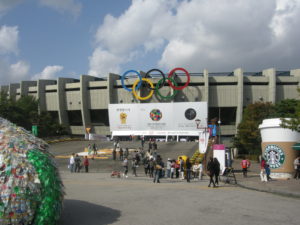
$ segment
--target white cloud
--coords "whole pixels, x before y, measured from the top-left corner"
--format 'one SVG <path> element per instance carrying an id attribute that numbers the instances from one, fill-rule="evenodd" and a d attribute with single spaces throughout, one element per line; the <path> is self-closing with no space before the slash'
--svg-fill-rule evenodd
<path id="1" fill-rule="evenodd" d="M 229 1 L 217 0 L 204 1 L 200 0 L 181 1 L 171 0 L 134 0 L 131 5 L 119 18 L 111 15 L 106 16 L 103 23 L 99 27 L 95 36 L 96 44 L 94 53 L 90 58 L 90 71 L 96 71 L 95 74 L 102 74 L 112 68 L 121 68 L 127 62 L 134 63 L 135 57 L 130 57 L 133 52 L 143 52 L 143 54 L 134 54 L 138 56 L 144 56 L 145 61 L 155 51 L 160 49 L 162 53 L 155 66 L 169 70 L 176 66 L 185 67 L 192 72 L 201 72 L 205 67 L 211 71 L 230 71 L 238 67 L 242 67 L 246 70 L 255 71 L 274 66 L 279 69 L 288 69 L 299 68 L 300 44 L 298 40 L 300 35 L 298 27 L 300 23 L 300 0 L 233 0 Z M 109 63 L 98 55 L 100 47 L 101 52 L 111 56 Z"/>
<path id="2" fill-rule="evenodd" d="M 13 64 L 9 64 L 6 60 L 2 59 L 0 59 L 0 84 L 6 85 L 10 83 L 18 83 L 23 80 L 25 80 L 29 78 L 29 76 L 28 74 L 30 69 L 30 65 L 27 62 L 23 61 L 18 61 L 17 63 Z"/>
<path id="3" fill-rule="evenodd" d="M 90 62 L 90 73 L 92 70 L 94 74 L 101 74 L 101 76 L 106 76 L 108 72 L 116 72 L 120 71 L 121 65 L 134 60 L 141 55 L 139 52 L 139 48 L 141 47 L 150 52 L 159 48 L 163 45 L 164 40 L 162 35 L 166 27 L 162 26 L 153 26 L 153 24 L 159 24 L 162 20 L 167 24 L 167 20 L 171 19 L 167 8 L 173 8 L 177 1 L 166 1 L 162 0 L 150 1 L 142 1 L 138 0 L 133 2 L 129 9 L 125 11 L 123 15 L 118 18 L 108 15 L 105 17 L 103 25 L 100 26 L 95 36 L 96 43 L 96 47 L 93 55 L 89 58 Z M 103 53 L 111 58 L 111 60 L 103 60 L 103 57 L 100 57 L 100 53 Z M 110 69 L 114 69 L 114 71 L 110 71 Z"/>
<path id="4" fill-rule="evenodd" d="M 18 27 L 16 26 L 12 27 L 6 26 L 5 25 L 0 27 L 0 55 L 12 53 L 17 54 L 18 52 L 18 33 L 19 35 Z"/>
<path id="5" fill-rule="evenodd" d="M 68 12 L 74 15 L 74 16 L 78 16 L 80 14 L 82 6 L 78 1 L 74 0 L 37 0 L 39 1 L 41 5 L 46 6 L 63 13 L 64 12 Z"/>
<path id="6" fill-rule="evenodd" d="M 122 63 L 123 59 L 116 54 L 106 51 L 99 47 L 94 50 L 93 54 L 89 59 L 90 69 L 88 73 L 90 75 L 102 77 L 104 77 L 109 73 L 118 73 L 120 72 L 120 68 L 119 64 Z"/>
<path id="7" fill-rule="evenodd" d="M 57 77 L 57 73 L 63 70 L 63 66 L 55 65 L 51 66 L 46 66 L 43 70 L 42 72 L 35 74 L 32 78 L 32 80 L 43 79 L 56 79 Z"/>

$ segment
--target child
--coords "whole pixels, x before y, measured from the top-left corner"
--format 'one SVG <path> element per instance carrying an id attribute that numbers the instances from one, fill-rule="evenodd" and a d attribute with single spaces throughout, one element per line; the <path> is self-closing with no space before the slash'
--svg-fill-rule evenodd
<path id="1" fill-rule="evenodd" d="M 270 176 L 270 172 L 271 173 L 269 164 L 265 164 L 265 170 L 267 177 L 267 181 L 268 181 L 272 180 Z"/>

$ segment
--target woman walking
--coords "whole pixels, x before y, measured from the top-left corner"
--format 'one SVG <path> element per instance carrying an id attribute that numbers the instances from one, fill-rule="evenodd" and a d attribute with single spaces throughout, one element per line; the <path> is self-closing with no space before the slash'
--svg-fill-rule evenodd
<path id="1" fill-rule="evenodd" d="M 219 183 L 220 167 L 220 164 L 217 158 L 215 158 L 213 159 L 214 163 L 214 171 L 215 181 L 215 185 L 217 185 L 218 187 Z"/>
<path id="2" fill-rule="evenodd" d="M 213 184 L 213 187 L 216 187 L 215 183 L 213 178 L 214 178 L 215 173 L 215 169 L 214 162 L 212 157 L 210 157 L 210 159 L 207 165 L 207 172 L 210 178 L 210 181 L 208 187 L 212 186 L 210 185 Z"/>

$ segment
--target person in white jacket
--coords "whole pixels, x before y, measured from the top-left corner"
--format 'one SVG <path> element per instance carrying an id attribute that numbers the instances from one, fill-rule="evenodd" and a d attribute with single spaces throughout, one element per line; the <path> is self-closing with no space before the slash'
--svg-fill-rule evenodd
<path id="1" fill-rule="evenodd" d="M 200 169 L 199 162 L 195 162 L 192 168 L 194 180 L 198 178 L 199 176 Z"/>
<path id="2" fill-rule="evenodd" d="M 70 158 L 69 165 L 70 172 L 73 173 L 74 172 L 75 162 L 74 155 L 75 155 L 73 152 Z"/>

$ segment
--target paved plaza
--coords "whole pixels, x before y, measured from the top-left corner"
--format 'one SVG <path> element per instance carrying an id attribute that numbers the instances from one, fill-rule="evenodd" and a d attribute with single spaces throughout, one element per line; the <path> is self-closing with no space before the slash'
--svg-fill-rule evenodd
<path id="1" fill-rule="evenodd" d="M 299 224 L 300 217 L 299 212 L 300 199 L 296 199 L 288 197 L 283 197 L 271 194 L 248 190 L 236 186 L 226 185 L 222 185 L 218 188 L 207 188 L 208 180 L 200 181 L 194 181 L 190 183 L 178 180 L 174 181 L 163 179 L 159 184 L 153 183 L 151 179 L 144 177 L 129 177 L 128 179 L 110 178 L 109 173 L 91 173 L 87 174 L 83 173 L 73 174 L 63 171 L 62 176 L 65 187 L 66 193 L 64 204 L 64 210 L 61 219 L 60 225 L 95 225 L 114 224 L 124 225 L 141 224 L 150 225 L 171 224 L 176 225 L 203 224 L 210 225 L 223 224 L 242 225 L 265 224 L 280 225 L 285 224 L 294 225 Z"/>
<path id="2" fill-rule="evenodd" d="M 220 188 L 207 188 L 208 180 L 205 176 L 203 181 L 194 180 L 190 183 L 176 179 L 161 179 L 161 184 L 153 183 L 151 179 L 145 176 L 142 170 L 138 170 L 138 177 L 134 177 L 130 173 L 128 178 L 111 178 L 110 173 L 113 167 L 117 168 L 119 164 L 110 159 L 104 160 L 91 160 L 91 173 L 70 173 L 67 168 L 67 159 L 59 158 L 58 162 L 66 192 L 63 211 L 60 222 L 61 225 L 87 225 L 118 224 L 122 225 L 137 224 L 153 225 L 166 224 L 178 225 L 201 224 L 211 225 L 222 224 L 242 225 L 265 224 L 279 225 L 286 224 L 299 224 L 300 219 L 299 210 L 300 200 L 298 196 L 300 187 L 300 181 L 292 180 L 286 182 L 280 181 L 273 181 L 266 184 L 259 181 L 255 163 L 252 164 L 253 168 L 249 173 L 249 178 L 243 179 L 237 172 L 238 185 L 221 183 Z M 88 143 L 77 143 L 54 144 L 52 150 L 57 155 L 68 154 L 79 149 Z M 167 144 L 161 144 L 160 149 L 165 158 L 172 151 Z M 179 143 L 173 146 L 174 151 L 180 152 L 185 143 Z M 187 152 L 193 152 L 196 145 L 186 142 Z M 130 146 L 134 143 L 126 143 Z M 108 148 L 110 143 L 106 143 Z"/>

